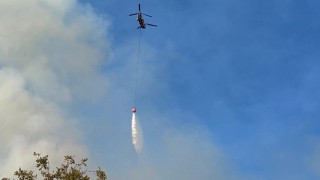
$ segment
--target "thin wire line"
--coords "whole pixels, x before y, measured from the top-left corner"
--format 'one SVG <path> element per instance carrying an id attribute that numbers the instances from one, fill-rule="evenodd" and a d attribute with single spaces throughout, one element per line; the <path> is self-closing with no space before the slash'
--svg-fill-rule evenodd
<path id="1" fill-rule="evenodd" d="M 140 29 L 139 33 L 139 37 L 138 52 L 138 61 L 136 67 L 136 74 L 135 83 L 134 94 L 134 98 L 133 103 L 135 106 L 135 104 L 137 93 L 138 80 L 139 74 L 139 70 L 140 54 L 140 46 L 141 32 L 141 28 L 138 29 Z"/>

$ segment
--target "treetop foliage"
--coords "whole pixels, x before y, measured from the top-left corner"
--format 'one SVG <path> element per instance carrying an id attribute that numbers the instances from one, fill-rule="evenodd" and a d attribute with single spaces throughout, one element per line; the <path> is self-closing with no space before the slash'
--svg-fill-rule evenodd
<path id="1" fill-rule="evenodd" d="M 82 159 L 80 163 L 77 163 L 73 156 L 68 155 L 64 157 L 64 161 L 61 165 L 60 167 L 56 167 L 56 170 L 50 171 L 50 166 L 49 162 L 48 155 L 42 156 L 38 153 L 34 152 L 34 154 L 33 154 L 36 158 L 36 165 L 35 167 L 39 170 L 41 178 L 39 179 L 48 180 L 90 180 L 90 177 L 86 174 L 89 172 L 94 173 L 96 177 L 97 180 L 106 180 L 107 176 L 105 172 L 100 167 L 96 170 L 94 171 L 90 171 L 86 170 L 87 165 L 86 163 L 88 159 Z M 33 171 L 29 170 L 24 170 L 20 168 L 16 172 L 15 170 L 14 174 L 18 179 L 19 180 L 36 180 L 38 179 L 38 175 Z M 0 180 L 11 180 L 8 178 L 3 178 Z"/>

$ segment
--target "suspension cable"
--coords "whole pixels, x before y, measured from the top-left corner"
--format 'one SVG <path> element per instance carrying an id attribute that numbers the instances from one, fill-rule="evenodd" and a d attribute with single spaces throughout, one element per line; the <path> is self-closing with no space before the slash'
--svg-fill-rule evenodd
<path id="1" fill-rule="evenodd" d="M 139 37 L 138 50 L 138 58 L 136 67 L 135 82 L 134 94 L 133 105 L 135 105 L 136 101 L 137 92 L 138 80 L 139 74 L 139 70 L 140 54 L 140 46 L 141 32 L 141 28 L 138 29 L 140 29 L 139 33 Z"/>

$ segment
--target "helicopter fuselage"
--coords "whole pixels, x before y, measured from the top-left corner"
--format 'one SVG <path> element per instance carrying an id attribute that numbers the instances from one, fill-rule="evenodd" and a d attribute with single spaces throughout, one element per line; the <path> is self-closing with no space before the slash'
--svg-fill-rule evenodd
<path id="1" fill-rule="evenodd" d="M 145 26 L 144 20 L 141 13 L 138 13 L 137 18 L 138 23 L 139 21 L 140 28 L 145 29 L 146 25 Z"/>

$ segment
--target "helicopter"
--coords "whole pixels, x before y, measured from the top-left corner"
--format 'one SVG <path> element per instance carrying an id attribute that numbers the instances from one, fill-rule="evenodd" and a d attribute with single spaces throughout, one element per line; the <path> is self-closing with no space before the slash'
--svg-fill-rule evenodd
<path id="1" fill-rule="evenodd" d="M 130 14 L 129 16 L 137 15 L 137 20 L 139 23 L 139 27 L 136 29 L 141 29 L 139 28 L 145 29 L 146 27 L 146 25 L 157 27 L 157 25 L 146 23 L 145 23 L 143 18 L 142 15 L 149 16 L 147 17 L 152 17 L 152 16 L 142 13 L 141 10 L 140 3 L 138 6 L 139 11 L 136 13 Z"/>

